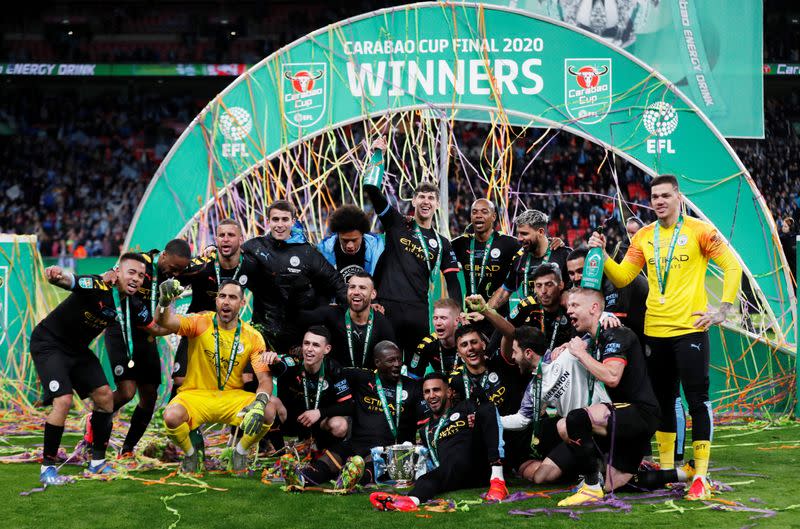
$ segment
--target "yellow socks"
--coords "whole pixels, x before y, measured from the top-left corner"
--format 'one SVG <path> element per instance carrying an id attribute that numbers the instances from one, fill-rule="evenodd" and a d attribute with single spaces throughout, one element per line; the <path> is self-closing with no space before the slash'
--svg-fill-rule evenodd
<path id="1" fill-rule="evenodd" d="M 179 426 L 173 429 L 166 426 L 166 431 L 169 438 L 185 452 L 183 453 L 189 454 L 194 451 L 190 437 L 190 428 L 188 423 L 181 423 Z"/>
<path id="2" fill-rule="evenodd" d="M 675 432 L 668 432 L 656 431 L 655 436 L 658 448 L 659 456 L 659 463 L 662 470 L 669 470 L 674 469 L 674 454 L 677 435 Z"/>
<path id="3" fill-rule="evenodd" d="M 240 440 L 241 447 L 246 450 L 247 450 L 252 446 L 260 441 L 269 431 L 271 429 L 272 423 L 265 423 L 257 434 L 251 435 L 244 434 Z"/>
<path id="4" fill-rule="evenodd" d="M 706 477 L 710 458 L 710 453 L 711 441 L 695 441 L 692 443 L 693 449 L 693 454 L 695 465 L 695 470 L 696 476 Z"/>

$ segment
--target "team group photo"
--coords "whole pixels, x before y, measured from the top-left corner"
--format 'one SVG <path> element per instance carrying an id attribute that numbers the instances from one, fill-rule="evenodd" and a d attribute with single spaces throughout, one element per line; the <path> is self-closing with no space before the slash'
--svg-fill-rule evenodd
<path id="1" fill-rule="evenodd" d="M 797 231 L 800 203 L 800 9 L 789 1 L 553 0 L 345 4 L 219 1 L 99 2 L 86 0 L 19 6 L 2 26 L 0 145 L 6 154 L 0 217 L 0 487 L 11 527 L 106 525 L 112 527 L 367 526 L 607 526 L 792 527 L 800 523 L 794 475 L 800 453 L 797 345 Z"/>

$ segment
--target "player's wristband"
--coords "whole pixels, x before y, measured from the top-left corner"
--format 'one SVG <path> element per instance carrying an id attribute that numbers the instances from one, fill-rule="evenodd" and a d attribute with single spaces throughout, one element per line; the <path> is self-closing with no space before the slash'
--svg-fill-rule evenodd
<path id="1" fill-rule="evenodd" d="M 256 396 L 256 401 L 260 402 L 261 404 L 265 406 L 269 403 L 270 398 L 269 394 L 265 392 L 259 392 Z"/>

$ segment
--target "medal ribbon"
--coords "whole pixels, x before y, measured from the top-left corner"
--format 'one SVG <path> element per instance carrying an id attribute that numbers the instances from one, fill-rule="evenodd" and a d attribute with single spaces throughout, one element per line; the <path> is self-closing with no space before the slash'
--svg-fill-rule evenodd
<path id="1" fill-rule="evenodd" d="M 553 327 L 553 331 L 548 350 L 552 351 L 557 335 L 560 325 L 561 317 L 557 316 L 554 323 Z"/>
<path id="2" fill-rule="evenodd" d="M 122 305 L 117 287 L 113 285 L 112 290 L 112 294 L 116 311 L 116 319 L 119 323 L 122 331 L 124 341 L 127 347 L 128 351 L 129 365 L 133 360 L 133 346 L 131 330 L 129 298 L 127 296 L 124 301 L 125 306 L 125 310 L 122 309 Z"/>
<path id="3" fill-rule="evenodd" d="M 214 262 L 214 266 L 215 270 L 217 285 L 218 289 L 221 282 L 221 268 L 219 263 L 219 259 L 218 255 Z M 238 265 L 234 271 L 233 276 L 229 279 L 236 280 L 243 262 L 243 257 L 240 252 L 240 257 Z"/>
<path id="4" fill-rule="evenodd" d="M 531 258 L 531 253 L 527 252 L 526 261 L 524 268 L 523 277 L 523 297 L 528 297 L 529 295 L 528 277 L 529 277 Z M 551 250 L 548 243 L 547 251 L 540 264 L 540 265 L 549 261 L 551 254 Z"/>
<path id="5" fill-rule="evenodd" d="M 242 324 L 241 319 L 238 319 L 228 364 L 227 373 L 224 381 L 222 381 L 221 376 L 220 338 L 220 334 L 217 321 L 217 316 L 213 315 L 213 320 L 215 339 L 215 364 L 217 380 L 217 385 L 219 390 L 223 390 L 228 382 L 232 374 L 239 346 Z"/>
<path id="6" fill-rule="evenodd" d="M 433 230 L 437 240 L 438 249 L 434 266 L 431 268 L 431 261 L 430 252 L 428 248 L 428 245 L 421 231 L 419 224 L 414 220 L 415 235 L 422 247 L 425 256 L 425 260 L 429 273 L 434 272 L 438 272 L 440 268 L 442 250 L 441 237 L 437 231 Z"/>
<path id="7" fill-rule="evenodd" d="M 435 429 L 433 437 L 431 439 L 430 434 L 432 429 L 429 423 L 425 432 L 428 445 L 430 452 L 431 459 L 435 467 L 439 467 L 438 448 L 438 441 L 439 435 L 444 425 L 448 422 L 448 418 L 450 414 L 450 410 L 449 408 L 445 410 Z"/>
<path id="8" fill-rule="evenodd" d="M 470 387 L 471 387 L 469 374 L 465 366 L 463 378 L 463 381 L 465 389 L 466 399 L 469 399 L 471 395 Z M 488 380 L 489 372 L 488 367 L 486 371 L 482 377 L 479 385 L 485 392 L 486 384 Z"/>
<path id="9" fill-rule="evenodd" d="M 381 380 L 376 371 L 375 377 L 376 381 L 376 389 L 380 399 L 385 417 L 388 423 L 395 442 L 396 442 L 399 428 L 402 402 L 402 378 L 399 378 L 396 386 L 395 403 L 395 420 L 393 421 L 392 416 Z"/>
<path id="10" fill-rule="evenodd" d="M 541 414 L 541 405 L 543 381 L 542 370 L 542 359 L 540 359 L 538 364 L 536 373 L 529 386 L 529 392 L 532 402 L 532 408 L 533 434 L 531 440 L 531 444 L 534 451 L 538 454 L 538 450 L 537 446 L 539 442 L 538 436 L 540 432 Z"/>
<path id="11" fill-rule="evenodd" d="M 447 374 L 447 371 L 445 371 L 444 360 L 444 354 L 442 348 L 441 342 L 438 343 L 439 349 L 439 353 L 440 363 L 441 369 L 443 374 Z M 450 372 L 455 371 L 458 365 L 459 359 L 458 353 L 456 354 L 453 362 L 453 366 Z"/>
<path id="12" fill-rule="evenodd" d="M 595 360 L 599 361 L 599 339 L 601 330 L 601 326 L 598 322 L 598 326 L 594 338 L 590 339 L 590 354 Z M 596 378 L 587 370 L 588 394 L 588 401 L 587 405 L 591 405 L 593 397 Z"/>
<path id="13" fill-rule="evenodd" d="M 483 281 L 485 273 L 487 261 L 494 238 L 495 233 L 493 230 L 484 247 L 479 278 L 477 284 L 475 281 L 475 267 L 474 263 L 475 249 L 475 236 L 474 234 L 470 242 L 470 285 L 472 294 L 478 294 L 477 288 Z"/>
<path id="14" fill-rule="evenodd" d="M 660 293 L 663 298 L 666 288 L 667 280 L 674 251 L 684 219 L 681 213 L 675 226 L 669 246 L 666 261 L 665 268 L 662 275 L 661 268 L 659 240 L 660 224 L 656 222 L 654 230 L 654 256 L 656 272 L 656 276 L 658 283 Z"/>
<path id="15" fill-rule="evenodd" d="M 303 389 L 306 410 L 318 409 L 324 380 L 324 359 L 319 371 L 314 407 L 311 408 L 309 399 L 308 390 L 307 373 L 304 365 L 303 367 L 302 374 Z"/>
<path id="16" fill-rule="evenodd" d="M 153 273 L 152 277 L 150 297 L 151 305 L 151 315 L 155 316 L 156 312 L 157 290 L 157 282 L 158 270 L 157 263 L 158 265 L 159 254 L 156 254 L 153 259 Z"/>
<path id="17" fill-rule="evenodd" d="M 357 368 L 354 358 L 354 350 L 352 336 L 352 322 L 349 308 L 345 312 L 345 322 L 348 347 L 352 366 Z M 362 360 L 361 361 L 361 367 L 363 367 L 367 356 L 369 343 L 374 323 L 374 310 L 370 308 L 368 321 L 364 339 Z"/>

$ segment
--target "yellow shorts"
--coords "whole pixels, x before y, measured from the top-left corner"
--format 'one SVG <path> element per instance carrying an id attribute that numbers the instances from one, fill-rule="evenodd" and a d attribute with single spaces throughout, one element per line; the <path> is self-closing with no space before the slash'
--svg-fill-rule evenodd
<path id="1" fill-rule="evenodd" d="M 255 400 L 256 394 L 242 390 L 211 390 L 197 389 L 180 391 L 175 398 L 170 401 L 169 405 L 180 404 L 187 410 L 189 417 L 188 425 L 193 429 L 203 424 L 216 423 L 223 423 L 237 426 L 243 418 L 237 415 L 245 407 Z"/>

